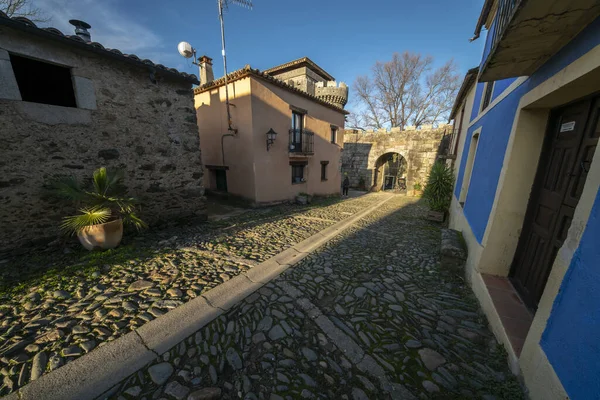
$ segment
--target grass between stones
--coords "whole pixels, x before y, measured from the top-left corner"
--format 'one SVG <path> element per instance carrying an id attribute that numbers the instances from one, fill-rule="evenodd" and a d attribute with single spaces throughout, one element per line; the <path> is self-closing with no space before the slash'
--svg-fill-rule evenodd
<path id="1" fill-rule="evenodd" d="M 152 230 L 138 236 L 128 236 L 119 248 L 104 252 L 87 252 L 78 246 L 68 247 L 66 253 L 61 249 L 40 248 L 23 255 L 0 261 L 0 390 L 0 396 L 9 393 L 28 382 L 33 368 L 44 371 L 51 371 L 159 316 L 295 244 L 337 221 L 346 218 L 378 201 L 378 194 L 344 201 L 335 198 L 319 199 L 307 206 L 283 205 L 250 211 L 225 220 L 177 226 L 161 230 Z M 330 221 L 307 220 L 298 217 L 322 218 Z"/>

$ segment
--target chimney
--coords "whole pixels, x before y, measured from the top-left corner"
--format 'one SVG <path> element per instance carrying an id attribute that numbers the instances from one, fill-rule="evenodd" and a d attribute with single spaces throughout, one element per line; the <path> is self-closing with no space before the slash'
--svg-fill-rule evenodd
<path id="1" fill-rule="evenodd" d="M 199 62 L 201 70 L 200 83 L 202 85 L 212 82 L 214 79 L 214 75 L 212 67 L 212 59 L 204 55 L 200 58 Z"/>
<path id="2" fill-rule="evenodd" d="M 83 21 L 79 20 L 71 19 L 73 20 L 69 20 L 69 23 L 74 26 L 75 26 L 75 34 L 82 39 L 87 43 L 91 42 L 91 36 L 87 29 L 90 29 L 91 27 L 89 24 Z"/>

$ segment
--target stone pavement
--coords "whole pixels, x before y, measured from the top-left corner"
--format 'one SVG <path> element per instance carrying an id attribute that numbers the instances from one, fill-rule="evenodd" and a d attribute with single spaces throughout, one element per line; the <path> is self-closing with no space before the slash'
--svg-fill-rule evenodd
<path id="1" fill-rule="evenodd" d="M 284 205 L 250 211 L 228 219 L 149 232 L 112 251 L 100 253 L 78 250 L 70 254 L 32 253 L 0 265 L 0 396 L 10 393 L 30 382 L 147 323 L 241 273 L 324 229 L 380 201 L 381 195 L 375 194 L 347 200 L 323 199 L 310 206 Z"/>
<path id="2" fill-rule="evenodd" d="M 113 399 L 267 399 L 271 400 L 309 398 L 350 399 L 523 399 L 521 388 L 507 366 L 506 355 L 492 335 L 472 293 L 460 278 L 438 268 L 440 226 L 423 220 L 427 210 L 413 199 L 397 196 L 348 230 L 254 293 L 114 388 L 107 396 Z"/>

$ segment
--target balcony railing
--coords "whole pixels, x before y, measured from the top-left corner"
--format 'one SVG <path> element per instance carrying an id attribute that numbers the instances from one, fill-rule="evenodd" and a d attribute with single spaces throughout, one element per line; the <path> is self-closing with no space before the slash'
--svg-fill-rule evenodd
<path id="1" fill-rule="evenodd" d="M 492 30 L 489 34 L 491 35 L 491 45 L 490 50 L 494 50 L 501 39 L 504 33 L 513 17 L 516 10 L 517 6 L 523 0 L 500 0 L 498 6 L 498 10 L 496 15 L 496 19 Z"/>
<path id="2" fill-rule="evenodd" d="M 310 155 L 314 154 L 314 133 L 307 130 L 291 129 L 289 132 L 289 151 L 291 154 L 306 155 Z"/>
<path id="3" fill-rule="evenodd" d="M 450 129 L 445 131 L 438 150 L 438 158 L 447 159 L 455 159 L 456 157 L 455 148 L 456 150 L 456 142 L 458 138 L 458 131 L 454 129 Z"/>

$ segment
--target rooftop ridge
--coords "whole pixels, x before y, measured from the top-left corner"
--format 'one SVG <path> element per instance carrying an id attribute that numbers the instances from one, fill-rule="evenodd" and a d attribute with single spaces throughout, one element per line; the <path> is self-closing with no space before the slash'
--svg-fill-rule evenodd
<path id="1" fill-rule="evenodd" d="M 227 82 L 230 83 L 249 76 L 253 76 L 261 79 L 285 89 L 310 99 L 322 105 L 345 114 L 349 114 L 349 112 L 314 95 L 312 95 L 285 82 L 263 71 L 257 69 L 253 69 L 250 65 L 246 65 L 245 67 L 227 74 Z M 214 88 L 221 86 L 225 84 L 225 77 L 221 77 L 198 87 L 194 89 L 194 95 L 199 94 Z"/>
<path id="2" fill-rule="evenodd" d="M 26 32 L 50 39 L 59 41 L 68 45 L 72 45 L 95 53 L 142 67 L 147 68 L 154 68 L 176 78 L 183 79 L 191 83 L 198 84 L 199 82 L 196 75 L 178 71 L 177 69 L 167 67 L 161 64 L 157 64 L 148 59 L 140 59 L 136 54 L 124 54 L 120 50 L 107 48 L 98 42 L 92 42 L 86 43 L 83 39 L 76 35 L 65 35 L 58 29 L 53 27 L 41 28 L 27 18 L 23 17 L 8 17 L 4 12 L 0 11 L 0 24 Z"/>
<path id="3" fill-rule="evenodd" d="M 311 67 L 318 73 L 329 81 L 335 81 L 335 78 L 324 70 L 324 69 L 317 64 L 308 57 L 303 57 L 265 70 L 262 72 L 269 74 L 291 68 L 292 67 L 303 64 L 307 64 Z"/>

